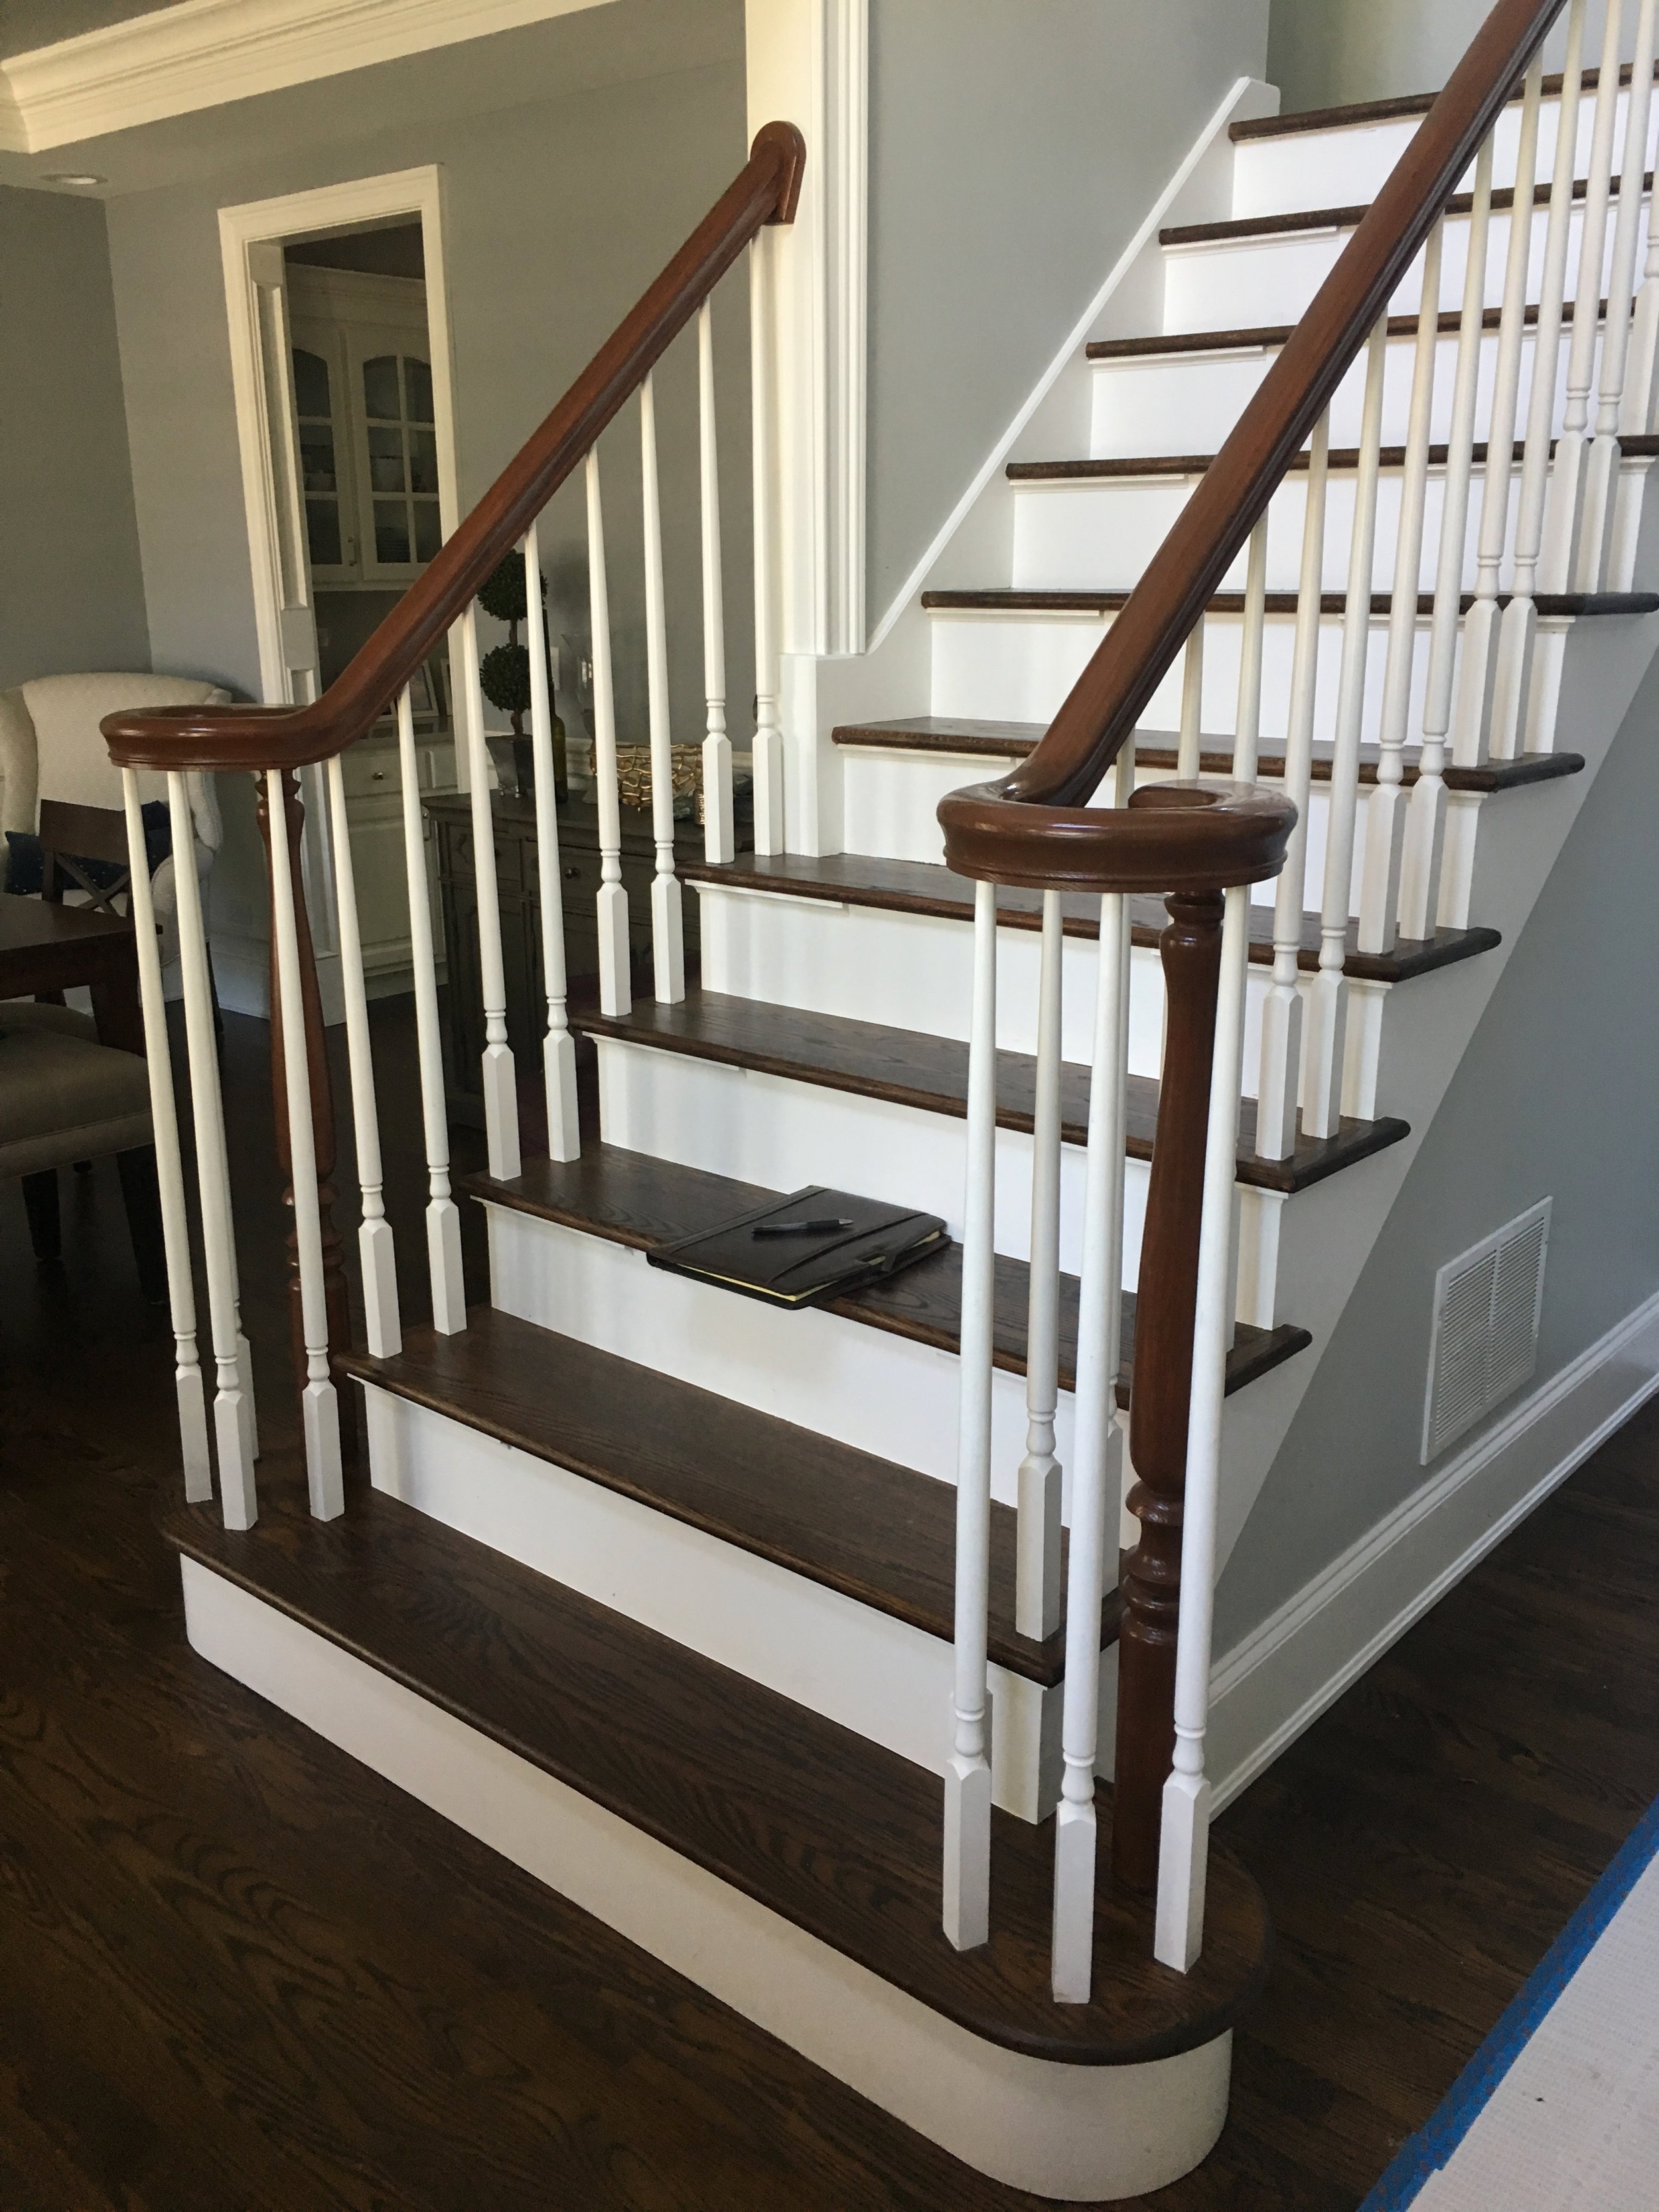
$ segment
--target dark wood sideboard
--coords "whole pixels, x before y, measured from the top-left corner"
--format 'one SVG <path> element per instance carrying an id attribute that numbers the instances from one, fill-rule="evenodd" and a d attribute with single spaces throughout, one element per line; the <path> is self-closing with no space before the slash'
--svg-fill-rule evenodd
<path id="1" fill-rule="evenodd" d="M 447 983 L 444 997 L 445 1072 L 451 1118 L 467 1125 L 483 1126 L 483 1099 L 478 1078 L 484 1039 L 478 957 L 477 884 L 470 798 L 447 794 L 425 802 L 435 830 Z M 546 1018 L 534 801 L 529 797 L 496 796 L 492 801 L 509 1044 L 520 1070 L 539 1079 Z M 574 797 L 557 807 L 568 975 L 572 997 L 592 996 L 597 991 L 598 939 L 595 902 L 601 878 L 597 808 Z M 654 846 L 648 812 L 622 809 L 622 870 L 629 900 L 630 946 L 637 992 L 650 990 L 651 940 L 650 887 L 654 870 Z M 704 839 L 700 824 L 689 819 L 677 824 L 676 860 L 702 860 Z M 688 965 L 699 952 L 699 901 L 689 885 L 682 895 Z"/>

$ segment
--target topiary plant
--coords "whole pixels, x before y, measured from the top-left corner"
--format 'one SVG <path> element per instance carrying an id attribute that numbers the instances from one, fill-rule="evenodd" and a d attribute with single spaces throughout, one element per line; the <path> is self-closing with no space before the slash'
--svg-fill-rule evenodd
<path id="1" fill-rule="evenodd" d="M 527 793 L 533 786 L 533 756 L 522 719 L 532 705 L 530 654 L 519 635 L 520 624 L 526 619 L 527 609 L 525 565 L 517 552 L 507 556 L 479 590 L 477 601 L 487 614 L 508 626 L 508 641 L 492 648 L 480 661 L 480 685 L 487 701 L 510 717 L 520 789 Z M 567 786 L 563 724 L 555 714 L 552 725 L 556 795 L 563 799 Z M 542 597 L 545 601 L 546 580 L 542 578 Z"/>

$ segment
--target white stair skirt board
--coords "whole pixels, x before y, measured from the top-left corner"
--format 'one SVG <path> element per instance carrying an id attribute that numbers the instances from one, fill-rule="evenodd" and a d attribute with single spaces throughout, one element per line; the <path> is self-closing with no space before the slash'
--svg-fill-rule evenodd
<path id="1" fill-rule="evenodd" d="M 950 1756 L 952 1646 L 942 1639 L 445 1415 L 365 1384 L 372 1480 L 377 1487 L 462 1533 L 941 1776 Z M 1061 1685 L 1047 1688 L 991 1664 L 995 1802 L 1028 1822 L 1045 1819 L 1058 1800 Z M 1100 1770 L 1109 1779 L 1115 1647 L 1102 1656 L 1106 1763 Z"/>
<path id="2" fill-rule="evenodd" d="M 1219 1658 L 1213 1672 L 1208 1746 L 1217 1810 L 1238 1795 L 1425 1613 L 1565 1480 L 1659 1388 L 1659 1294 L 1644 1302 L 1556 1375 L 1504 1413 L 1390 1515 L 1318 1575 L 1251 1635 Z"/>
<path id="3" fill-rule="evenodd" d="M 500 1310 L 934 1477 L 954 1483 L 960 1383 L 957 1355 L 819 1309 L 786 1312 L 649 1266 L 641 1253 L 500 1206 L 489 1206 L 493 1304 Z M 993 1376 L 993 1489 L 1001 1503 L 1017 1504 L 1017 1470 L 1025 1449 L 1024 1378 L 998 1369 Z M 1057 1453 L 1069 1466 L 1073 1441 L 1073 1395 L 1062 1390 L 1057 1413 Z"/>
<path id="4" fill-rule="evenodd" d="M 1060 2199 L 1097 2201 L 1152 2191 L 1192 2169 L 1213 2146 L 1226 2117 L 1231 2035 L 1175 2058 L 1137 2065 L 1091 2068 L 1030 2058 L 974 2036 L 380 1671 L 192 1560 L 182 1561 L 187 1635 L 199 1655 L 970 2166 L 1009 2186 Z"/>

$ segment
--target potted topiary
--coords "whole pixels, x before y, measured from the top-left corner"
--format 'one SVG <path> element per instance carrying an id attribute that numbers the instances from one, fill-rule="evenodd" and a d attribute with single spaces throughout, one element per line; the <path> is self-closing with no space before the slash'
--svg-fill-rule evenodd
<path id="1" fill-rule="evenodd" d="M 530 654 L 520 636 L 520 626 L 528 617 L 525 565 L 522 556 L 515 552 L 506 557 L 477 592 L 477 602 L 486 613 L 507 625 L 508 639 L 483 655 L 479 670 L 481 688 L 487 701 L 510 717 L 518 790 L 527 795 L 534 787 L 533 744 L 523 721 L 532 705 Z M 562 801 L 568 792 L 565 732 L 562 720 L 554 713 L 551 726 L 556 797 Z M 542 595 L 544 602 L 547 583 L 542 579 Z M 545 639 L 545 608 L 541 612 Z"/>

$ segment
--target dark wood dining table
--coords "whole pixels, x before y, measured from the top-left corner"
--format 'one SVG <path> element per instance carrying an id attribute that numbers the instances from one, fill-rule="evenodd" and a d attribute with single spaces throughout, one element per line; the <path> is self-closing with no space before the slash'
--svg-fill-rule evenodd
<path id="1" fill-rule="evenodd" d="M 104 913 L 0 892 L 0 1001 L 88 986 L 99 1039 L 104 1044 L 141 1054 L 144 1048 L 134 931 L 129 920 Z"/>

